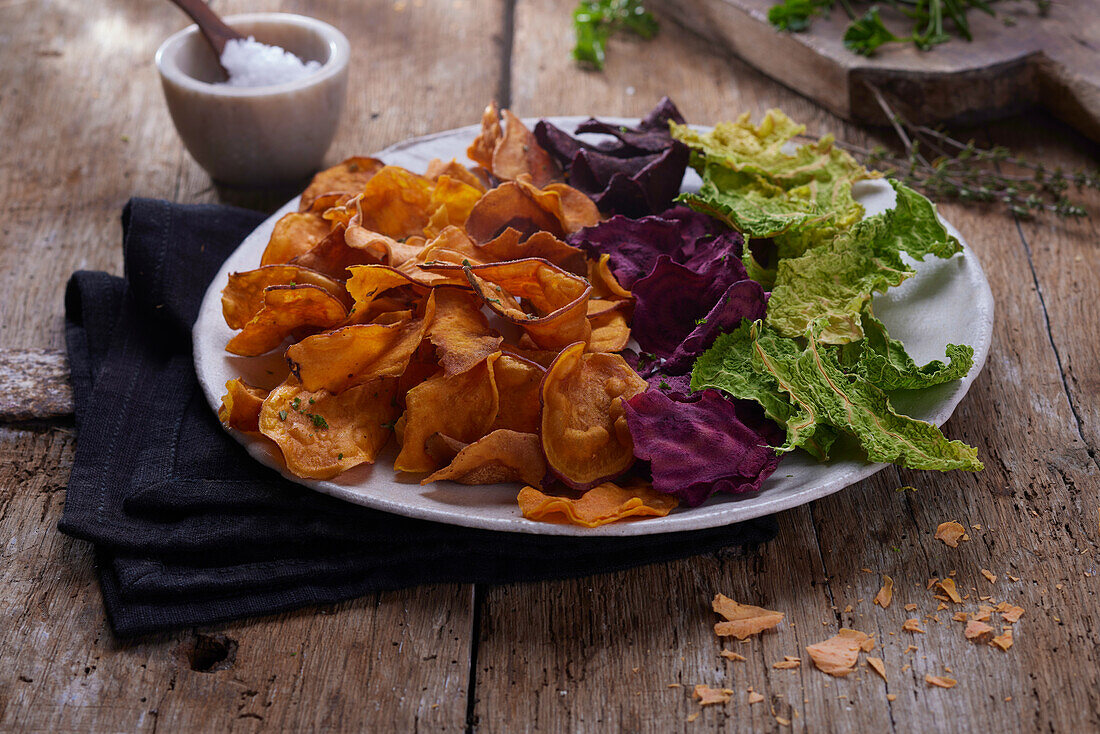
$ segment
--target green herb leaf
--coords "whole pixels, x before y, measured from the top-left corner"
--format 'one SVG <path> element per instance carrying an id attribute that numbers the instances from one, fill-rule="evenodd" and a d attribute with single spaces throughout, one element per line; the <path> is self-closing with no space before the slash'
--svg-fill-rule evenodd
<path id="1" fill-rule="evenodd" d="M 810 27 L 812 18 L 819 15 L 831 8 L 835 0 L 785 0 L 770 8 L 767 15 L 769 22 L 779 30 L 794 32 L 801 32 L 806 30 Z"/>
<path id="2" fill-rule="evenodd" d="M 309 417 L 315 427 L 320 428 L 327 429 L 329 426 L 326 420 L 323 416 L 316 414 L 311 414 L 307 417 Z"/>
<path id="3" fill-rule="evenodd" d="M 582 0 L 573 12 L 575 40 L 573 58 L 582 65 L 598 70 L 604 67 L 607 40 L 614 32 L 627 31 L 646 39 L 652 39 L 660 28 L 653 15 L 646 10 L 640 0 Z"/>
<path id="4" fill-rule="evenodd" d="M 861 55 L 869 56 L 883 44 L 897 41 L 912 40 L 908 38 L 900 38 L 893 34 L 884 24 L 879 15 L 878 6 L 872 6 L 863 16 L 849 25 L 843 37 L 843 42 L 846 48 Z"/>
<path id="5" fill-rule="evenodd" d="M 284 410 L 281 410 L 278 412 L 278 416 L 281 421 L 285 421 L 287 417 L 288 413 Z"/>

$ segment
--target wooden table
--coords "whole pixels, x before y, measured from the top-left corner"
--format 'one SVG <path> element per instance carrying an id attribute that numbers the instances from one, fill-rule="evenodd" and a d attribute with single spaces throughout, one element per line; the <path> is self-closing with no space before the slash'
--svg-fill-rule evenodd
<path id="1" fill-rule="evenodd" d="M 0 394 L 0 730 L 198 731 L 277 730 L 657 731 L 723 729 L 797 731 L 1094 731 L 1100 728 L 1100 538 L 1098 532 L 1100 389 L 1098 234 L 1095 220 L 1016 222 L 995 208 L 941 205 L 982 260 L 998 304 L 989 362 L 945 431 L 976 446 L 987 468 L 979 474 L 937 474 L 891 469 L 826 499 L 780 514 L 778 539 L 752 552 L 721 554 L 580 580 L 496 587 L 445 585 L 375 595 L 336 605 L 131 641 L 117 641 L 106 626 L 90 547 L 55 530 L 74 451 L 73 424 L 63 382 L 62 287 L 75 268 L 121 271 L 119 210 L 132 194 L 188 202 L 230 201 L 272 208 L 283 199 L 218 191 L 183 150 L 169 120 L 151 61 L 156 45 L 184 21 L 167 3 L 127 0 L 104 3 L 0 0 Z M 875 140 L 668 23 L 653 43 L 614 42 L 604 74 L 581 73 L 570 63 L 570 3 L 560 0 L 290 0 L 263 6 L 314 15 L 343 28 L 355 46 L 348 108 L 329 160 L 380 149 L 400 139 L 476 122 L 482 106 L 493 97 L 522 115 L 599 113 L 637 116 L 668 92 L 691 121 L 710 122 L 778 106 L 819 132 L 862 144 Z M 1025 607 L 1009 652 L 967 643 L 949 608 L 938 612 L 924 581 L 954 573 L 971 609 L 987 594 Z M 1070 168 L 1096 163 L 1096 147 L 1047 116 L 1032 115 L 975 131 L 980 142 L 1009 144 L 1029 157 Z M 843 625 L 875 634 L 890 682 L 865 669 L 840 680 L 813 669 L 775 670 L 770 664 L 828 637 Z M 747 662 L 723 661 L 708 602 L 716 592 L 787 613 L 781 630 L 734 647 Z M 700 710 L 689 694 L 697 682 L 733 688 L 733 702 Z M 954 519 L 969 527 L 971 540 L 952 550 L 932 537 L 938 523 Z M 885 610 L 871 604 L 884 573 L 898 581 L 893 604 Z M 952 691 L 926 687 L 925 673 L 959 679 Z M 216 2 L 221 12 L 255 10 L 254 3 Z M 909 616 L 921 616 L 923 635 L 900 631 Z M 749 706 L 749 685 L 766 699 Z"/>

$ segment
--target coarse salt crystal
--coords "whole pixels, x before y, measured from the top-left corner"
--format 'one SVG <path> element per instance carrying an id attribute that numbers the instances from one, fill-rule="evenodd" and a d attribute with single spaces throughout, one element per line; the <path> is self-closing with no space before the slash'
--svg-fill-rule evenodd
<path id="1" fill-rule="evenodd" d="M 225 85 L 236 87 L 255 87 L 275 85 L 294 81 L 313 74 L 321 68 L 321 64 L 316 61 L 303 62 L 299 57 L 279 47 L 261 43 L 250 37 L 244 40 L 236 39 L 227 42 L 220 57 L 221 64 L 229 74 L 229 78 Z"/>

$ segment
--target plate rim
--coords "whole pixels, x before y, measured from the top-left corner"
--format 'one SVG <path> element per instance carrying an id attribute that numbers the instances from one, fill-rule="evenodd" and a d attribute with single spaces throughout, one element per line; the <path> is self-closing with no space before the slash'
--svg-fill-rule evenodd
<path id="1" fill-rule="evenodd" d="M 836 493 L 873 475 L 892 464 L 864 462 L 823 484 L 768 498 L 766 490 L 723 503 L 729 510 L 693 517 L 691 507 L 664 517 L 614 523 L 593 528 L 528 520 L 520 515 L 507 518 L 495 518 L 408 505 L 400 500 L 356 494 L 348 485 L 331 480 L 312 480 L 290 474 L 265 441 L 239 431 L 225 430 L 257 461 L 297 484 L 354 504 L 411 518 L 491 531 L 556 536 L 591 537 L 628 537 L 693 531 L 735 524 L 797 507 Z M 294 197 L 258 225 L 227 257 L 205 291 L 192 333 L 193 359 L 197 379 L 210 407 L 216 414 L 221 402 L 222 385 L 205 377 L 208 359 L 225 354 L 207 354 L 198 346 L 204 343 L 205 313 L 220 302 L 220 294 L 232 262 L 259 232 L 271 228 L 280 217 L 297 209 L 300 195 Z M 995 305 L 988 279 L 979 259 L 955 227 L 940 216 L 941 223 L 962 243 L 962 255 L 976 271 L 976 280 L 981 287 L 975 301 L 987 314 L 983 339 L 974 345 L 974 364 L 941 405 L 931 422 L 940 427 L 950 418 L 984 367 L 991 343 L 995 314 Z M 382 159 L 442 138 L 477 135 L 481 125 L 469 125 L 402 140 L 372 155 Z M 523 120 L 529 126 L 541 118 L 560 126 L 574 125 L 591 118 L 587 116 L 552 116 Z M 637 124 L 640 119 L 608 116 L 599 118 L 612 124 Z"/>

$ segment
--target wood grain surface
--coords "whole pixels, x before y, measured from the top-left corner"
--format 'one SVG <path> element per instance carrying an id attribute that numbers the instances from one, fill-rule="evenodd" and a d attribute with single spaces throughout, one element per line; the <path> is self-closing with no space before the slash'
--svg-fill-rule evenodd
<path id="1" fill-rule="evenodd" d="M 1055 3 L 1047 14 L 1040 14 L 1033 0 L 1018 0 L 996 4 L 997 16 L 974 10 L 967 15 L 973 40 L 967 42 L 956 36 L 927 53 L 908 43 L 885 44 L 869 57 L 847 50 L 842 39 L 851 20 L 839 5 L 829 16 L 815 18 L 807 31 L 796 33 L 776 32 L 766 16 L 777 0 L 652 0 L 651 5 L 783 84 L 808 97 L 842 117 L 864 123 L 887 124 L 886 117 L 866 86 L 872 84 L 888 96 L 897 111 L 918 124 L 949 122 L 973 123 L 1003 117 L 1041 104 L 1095 140 L 1100 140 L 1100 7 L 1093 3 Z M 903 36 L 914 23 L 885 3 L 879 7 L 886 27 Z"/>
<path id="2" fill-rule="evenodd" d="M 1100 463 L 1100 361 L 1095 220 L 1017 222 L 994 208 L 941 205 L 983 262 L 998 305 L 989 363 L 944 430 L 977 446 L 987 468 L 979 474 L 940 474 L 889 469 L 841 493 L 779 515 L 779 536 L 768 545 L 578 580 L 491 587 L 444 585 L 382 594 L 326 607 L 127 641 L 115 640 L 106 626 L 90 547 L 56 532 L 75 443 L 63 375 L 62 291 L 75 268 L 121 270 L 118 213 L 132 194 L 193 202 L 221 201 L 273 209 L 286 194 L 217 190 L 181 148 L 164 108 L 151 60 L 156 44 L 185 21 L 167 2 L 0 1 L 0 280 L 0 636 L 0 731 L 357 731 L 891 731 L 1094 731 L 1100 728 Z M 276 3 L 272 8 L 309 14 L 339 25 L 353 41 L 353 70 L 347 112 L 329 159 L 373 151 L 401 139 L 474 122 L 492 96 L 521 114 L 641 114 L 667 92 L 691 120 L 704 123 L 778 106 L 819 132 L 863 145 L 885 141 L 834 116 L 666 19 L 660 37 L 651 43 L 612 40 L 604 74 L 580 72 L 570 62 L 569 4 L 554 0 L 329 0 Z M 1048 115 L 1033 113 L 967 133 L 1066 168 L 1095 164 L 1097 147 Z M 840 680 L 813 669 L 804 647 L 834 634 L 843 625 L 875 635 L 888 680 L 864 668 Z M 778 631 L 741 644 L 715 638 L 709 602 L 716 592 L 787 613 Z M 952 612 L 975 610 L 984 595 L 1025 608 L 1009 652 L 967 643 Z M 966 599 L 941 611 L 925 581 L 952 573 Z M 730 704 L 700 708 L 690 694 L 697 683 L 735 690 Z M 932 536 L 945 519 L 966 524 L 971 539 L 953 550 Z M 894 600 L 886 610 L 871 604 L 885 573 L 896 581 Z M 958 679 L 952 690 L 927 687 L 925 673 Z M 222 14 L 256 9 L 236 0 L 214 4 Z M 793 671 L 771 668 L 784 654 L 803 658 Z M 901 631 L 908 617 L 919 617 L 922 634 Z M 746 656 L 742 663 L 720 658 L 723 647 Z M 766 700 L 748 704 L 749 685 Z M 1086 200 L 1095 215 L 1100 196 Z"/>

